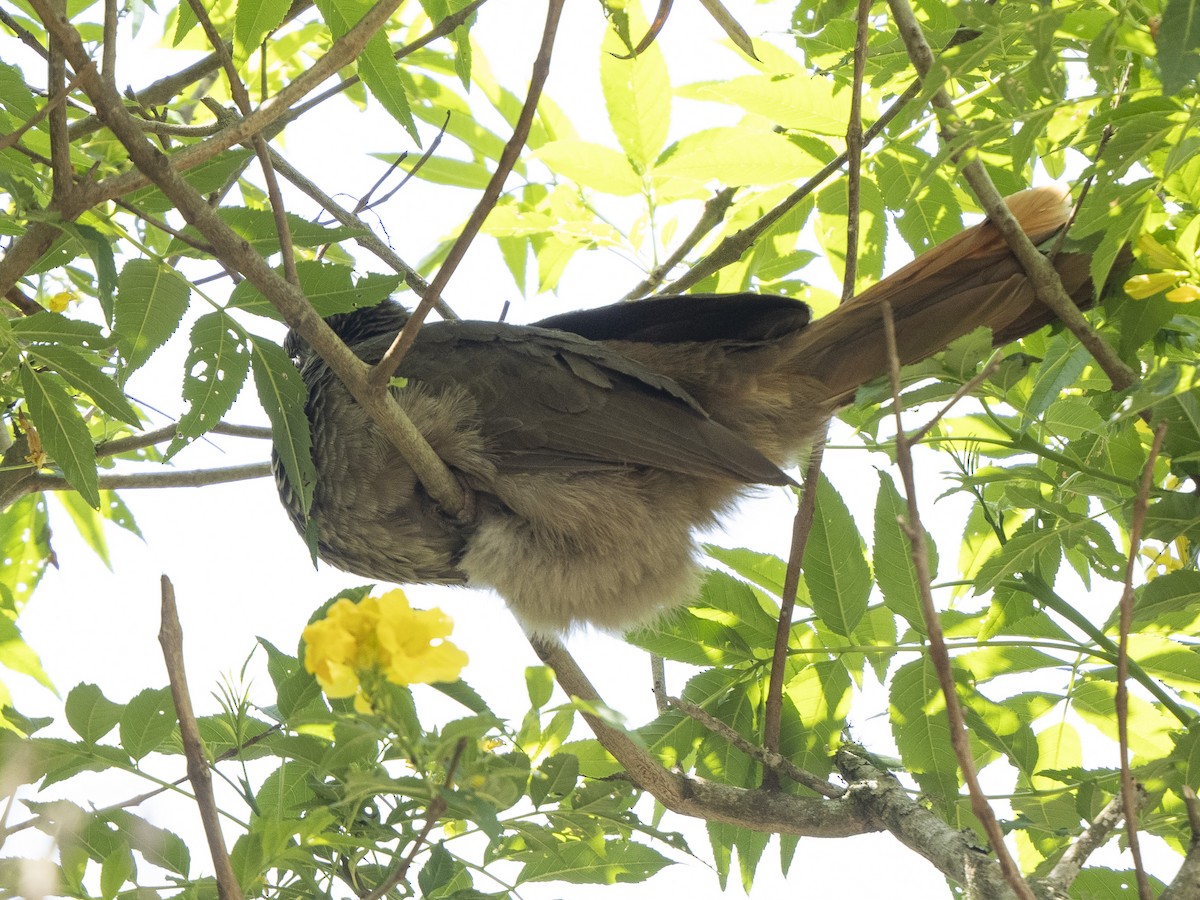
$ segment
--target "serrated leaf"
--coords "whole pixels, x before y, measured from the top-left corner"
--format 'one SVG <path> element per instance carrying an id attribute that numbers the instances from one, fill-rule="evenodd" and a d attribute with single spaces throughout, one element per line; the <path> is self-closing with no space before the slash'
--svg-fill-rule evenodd
<path id="1" fill-rule="evenodd" d="M 184 366 L 183 396 L 189 405 L 179 421 L 176 434 L 165 454 L 168 459 L 190 442 L 215 426 L 229 409 L 240 392 L 249 372 L 250 358 L 245 332 L 225 313 L 218 311 L 200 317 L 193 325 L 190 336 L 191 344 Z"/>
<path id="2" fill-rule="evenodd" d="M 727 81 L 692 85 L 680 90 L 680 95 L 737 105 L 782 127 L 799 131 L 844 138 L 850 110 L 850 92 L 838 88 L 834 80 L 819 75 L 797 72 L 781 74 L 740 76 Z M 869 108 L 863 111 L 864 118 L 872 115 Z"/>
<path id="3" fill-rule="evenodd" d="M 106 336 L 100 327 L 93 323 L 69 318 L 58 313 L 43 311 L 33 315 L 16 319 L 9 323 L 13 335 L 20 340 L 34 344 L 67 344 L 83 348 L 96 350 L 112 346 L 116 341 L 115 336 Z"/>
<path id="4" fill-rule="evenodd" d="M 50 690 L 54 690 L 53 685 L 43 668 L 38 656 L 28 644 L 14 622 L 5 615 L 0 615 L 0 664 L 10 670 L 30 677 Z"/>
<path id="5" fill-rule="evenodd" d="M 609 840 L 596 845 L 591 842 L 578 841 L 561 844 L 553 850 L 530 854 L 534 858 L 526 863 L 517 879 L 516 884 L 539 881 L 564 881 L 571 884 L 601 884 L 634 883 L 644 881 L 667 866 L 672 865 L 672 861 L 648 846 L 625 840 Z"/>
<path id="6" fill-rule="evenodd" d="M 111 810 L 104 815 L 114 825 L 133 850 L 137 851 L 149 863 L 186 877 L 190 868 L 190 849 L 180 836 L 126 810 Z"/>
<path id="7" fill-rule="evenodd" d="M 56 498 L 69 514 L 81 539 L 89 546 L 105 566 L 111 571 L 111 561 L 103 528 L 104 517 L 99 507 L 94 508 L 89 505 L 77 494 L 62 491 Z"/>
<path id="8" fill-rule="evenodd" d="M 120 746 L 135 760 L 139 760 L 160 747 L 172 733 L 177 721 L 170 688 L 145 689 L 133 697 L 125 707 L 119 720 Z"/>
<path id="9" fill-rule="evenodd" d="M 38 372 L 30 365 L 21 365 L 21 379 L 29 412 L 45 450 L 62 471 L 68 482 L 95 509 L 100 503 L 95 451 L 89 430 L 73 400 L 55 376 Z"/>
<path id="10" fill-rule="evenodd" d="M 261 44 L 264 37 L 282 23 L 291 5 L 290 0 L 239 0 L 234 20 L 234 35 L 237 58 L 243 60 Z"/>
<path id="11" fill-rule="evenodd" d="M 1168 0 L 1163 8 L 1161 21 L 1155 37 L 1158 51 L 1157 58 L 1161 69 L 1163 95 L 1169 95 L 1180 92 L 1186 84 L 1200 75 L 1200 5 L 1194 0 Z"/>
<path id="12" fill-rule="evenodd" d="M 874 519 L 874 550 L 872 560 L 875 577 L 883 594 L 886 606 L 895 613 L 900 615 L 919 633 L 925 634 L 925 624 L 915 563 L 912 558 L 912 546 L 898 519 L 908 517 L 907 505 L 888 473 L 879 471 L 880 486 L 876 501 Z M 930 577 L 936 577 L 938 561 L 936 547 L 927 531 L 923 530 L 929 561 Z"/>
<path id="13" fill-rule="evenodd" d="M 403 276 L 372 273 L 363 276 L 355 283 L 352 279 L 352 270 L 349 266 L 325 263 L 313 260 L 298 260 L 296 266 L 299 285 L 320 316 L 325 317 L 366 307 L 377 305 L 398 289 L 403 282 Z M 282 319 L 272 304 L 247 280 L 237 285 L 230 295 L 229 306 L 277 320 Z"/>
<path id="14" fill-rule="evenodd" d="M 848 637 L 866 611 L 871 585 L 870 571 L 862 549 L 862 540 L 846 506 L 832 485 L 822 476 L 817 487 L 817 498 L 813 524 L 804 558 L 804 569 L 814 611 L 837 634 Z"/>
<path id="15" fill-rule="evenodd" d="M 617 196 L 631 196 L 643 192 L 642 178 L 634 171 L 626 157 L 611 148 L 582 140 L 562 140 L 550 142 L 537 149 L 534 155 L 553 171 L 570 179 L 583 186 Z"/>
<path id="16" fill-rule="evenodd" d="M 252 336 L 251 349 L 251 364 L 258 396 L 271 423 L 274 449 L 300 501 L 302 513 L 307 517 L 311 504 L 316 474 L 311 452 L 311 432 L 305 412 L 307 393 L 299 373 L 282 348 L 266 339 Z"/>
<path id="17" fill-rule="evenodd" d="M 923 786 L 945 804 L 952 801 L 958 794 L 958 765 L 950 740 L 950 730 L 945 711 L 945 702 L 933 663 L 927 659 L 920 659 L 899 668 L 894 675 L 890 693 L 890 705 L 893 733 L 906 769 L 915 775 Z"/>
<path id="18" fill-rule="evenodd" d="M 113 315 L 113 292 L 117 282 L 117 273 L 112 245 L 103 233 L 92 227 L 75 223 L 61 222 L 57 226 L 74 237 L 85 249 L 92 261 L 96 275 L 97 297 L 107 320 L 111 322 Z"/>
<path id="19" fill-rule="evenodd" d="M 405 89 L 401 79 L 399 63 L 392 54 L 385 31 L 375 33 L 356 60 L 358 73 L 363 82 L 388 113 L 400 123 L 419 146 L 420 140 Z M 316 5 L 335 38 L 339 38 L 358 22 L 371 7 L 365 0 L 317 0 Z"/>
<path id="20" fill-rule="evenodd" d="M 1086 348 L 1070 335 L 1064 332 L 1051 340 L 1042 362 L 1037 368 L 1033 386 L 1022 414 L 1021 429 L 1026 430 L 1059 396 L 1063 389 L 1074 384 L 1092 358 Z"/>
<path id="21" fill-rule="evenodd" d="M 27 351 L 29 356 L 39 364 L 56 372 L 74 387 L 88 395 L 100 409 L 119 420 L 135 426 L 140 425 L 140 417 L 115 381 L 108 375 L 90 358 L 66 346 L 42 344 L 30 346 Z"/>
<path id="22" fill-rule="evenodd" d="M 86 743 L 95 743 L 111 731 L 117 724 L 125 707 L 104 697 L 99 686 L 82 682 L 70 691 L 65 702 L 64 710 L 68 724 Z"/>
<path id="23" fill-rule="evenodd" d="M 654 42 L 633 58 L 624 58 L 627 54 L 617 35 L 610 30 L 605 37 L 600 64 L 600 80 L 611 125 L 626 156 L 637 172 L 645 172 L 657 157 L 665 143 L 670 123 L 671 105 L 671 87 L 668 72 L 661 48 Z M 640 9 L 634 23 L 642 27 Z"/>
<path id="24" fill-rule="evenodd" d="M 184 279 L 164 265 L 145 259 L 134 259 L 125 264 L 118 279 L 118 292 L 114 309 L 114 325 L 118 346 L 125 361 L 125 378 L 148 360 L 152 354 L 168 340 L 178 327 L 188 305 L 190 287 Z"/>

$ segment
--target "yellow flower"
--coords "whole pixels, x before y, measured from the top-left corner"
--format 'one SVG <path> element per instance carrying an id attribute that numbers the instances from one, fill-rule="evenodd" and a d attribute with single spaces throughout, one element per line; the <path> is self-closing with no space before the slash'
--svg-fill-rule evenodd
<path id="1" fill-rule="evenodd" d="M 70 302 L 75 299 L 76 295 L 70 291 L 63 291 L 55 294 L 49 298 L 48 306 L 51 311 L 57 313 L 65 312 Z"/>
<path id="2" fill-rule="evenodd" d="M 306 645 L 305 668 L 316 677 L 326 695 L 335 698 L 355 697 L 355 709 L 361 712 L 371 712 L 370 697 L 363 693 L 362 684 L 381 674 L 392 683 L 403 685 L 457 680 L 467 661 L 467 655 L 445 639 L 451 632 L 453 622 L 439 610 L 412 610 L 402 590 L 397 589 L 378 597 L 368 597 L 357 604 L 345 598 L 337 600 L 322 619 L 307 626 L 302 634 Z"/>

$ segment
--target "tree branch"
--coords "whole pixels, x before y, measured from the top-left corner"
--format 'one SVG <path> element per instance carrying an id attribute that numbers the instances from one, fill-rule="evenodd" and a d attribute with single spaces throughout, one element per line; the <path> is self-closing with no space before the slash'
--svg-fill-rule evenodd
<path id="1" fill-rule="evenodd" d="M 1013 216 L 978 157 L 973 142 L 963 139 L 962 128 L 951 100 L 944 88 L 939 87 L 931 94 L 931 101 L 939 118 L 943 146 L 956 144 L 961 148 L 952 155 L 956 160 L 969 153 L 969 160 L 962 165 L 962 174 L 988 217 L 1003 235 L 1013 254 L 1027 275 L 1038 299 L 1050 309 L 1090 352 L 1117 390 L 1125 390 L 1137 380 L 1137 376 L 1100 337 L 1067 294 L 1051 262 L 1040 253 Z M 912 62 L 924 81 L 928 79 L 934 65 L 934 57 L 908 0 L 888 0 L 893 16 Z"/>
<path id="2" fill-rule="evenodd" d="M 367 383 L 368 368 L 323 321 L 299 289 L 278 276 L 252 247 L 230 228 L 174 168 L 171 160 L 148 142 L 133 117 L 125 110 L 118 95 L 93 71 L 83 71 L 82 84 L 109 128 L 125 147 L 135 165 L 162 190 L 187 220 L 210 241 L 223 261 L 236 267 L 266 296 L 286 321 L 326 362 L 394 446 L 398 448 L 430 495 L 450 514 L 458 514 L 466 503 L 461 486 L 394 402 L 386 386 L 377 387 Z M 30 0 L 53 33 L 64 42 L 64 52 L 78 71 L 89 60 L 77 33 L 65 18 L 51 14 L 47 0 Z M 364 23 L 380 27 L 399 0 L 382 0 L 334 45 L 353 37 L 352 46 L 362 46 L 370 36 Z M 240 122 L 255 120 L 265 108 L 277 108 L 286 92 L 302 79 L 303 75 Z M 324 70 L 329 53 L 304 74 Z M 211 140 L 243 130 L 236 123 Z"/>
<path id="3" fill-rule="evenodd" d="M 369 376 L 369 384 L 381 388 L 393 377 L 402 358 L 414 342 L 424 320 L 462 260 L 468 248 L 500 196 L 504 183 L 518 159 L 527 139 L 548 73 L 559 21 L 565 0 L 549 0 L 541 45 L 533 66 L 527 96 L 511 136 L 500 156 L 496 168 L 478 202 L 429 287 L 428 293 L 413 311 L 403 328 Z"/>
<path id="4" fill-rule="evenodd" d="M 214 865 L 220 900 L 240 900 L 243 896 L 223 840 L 218 811 L 212 789 L 211 773 L 190 700 L 182 651 L 182 631 L 175 603 L 174 588 L 169 578 L 164 574 L 161 579 L 162 603 L 159 639 L 170 681 L 172 696 L 177 715 L 189 779 L 192 785 Z"/>

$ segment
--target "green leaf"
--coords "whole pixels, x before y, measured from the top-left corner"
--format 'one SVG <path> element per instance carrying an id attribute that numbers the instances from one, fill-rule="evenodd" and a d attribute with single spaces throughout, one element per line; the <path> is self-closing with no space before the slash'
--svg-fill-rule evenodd
<path id="1" fill-rule="evenodd" d="M 104 697 L 99 687 L 93 684 L 84 683 L 78 685 L 69 692 L 65 704 L 65 714 L 68 724 L 86 742 L 95 744 L 116 726 L 122 715 L 124 707 Z"/>
<path id="2" fill-rule="evenodd" d="M 217 212 L 218 216 L 256 251 L 265 257 L 278 252 L 280 248 L 280 241 L 274 215 L 270 210 L 239 207 L 222 207 Z M 286 218 L 292 243 L 296 247 L 316 247 L 352 238 L 362 233 L 362 229 L 345 226 L 327 227 L 288 212 Z M 192 257 L 205 257 L 206 253 L 174 238 L 168 248 L 168 253 Z M 189 225 L 184 232 L 195 239 L 200 235 Z"/>
<path id="3" fill-rule="evenodd" d="M 579 779 L 579 760 L 571 753 L 558 753 L 546 759 L 531 776 L 529 797 L 536 808 L 548 800 L 559 801 L 573 791 Z"/>
<path id="4" fill-rule="evenodd" d="M 703 83 L 680 88 L 679 95 L 696 99 L 734 104 L 779 126 L 792 130 L 844 138 L 850 111 L 850 92 L 842 88 L 834 79 L 821 75 L 798 72 L 780 74 L 743 76 L 722 82 Z M 870 109 L 864 109 L 864 118 L 871 118 Z"/>
<path id="5" fill-rule="evenodd" d="M 1171 95 L 1179 92 L 1200 73 L 1200 4 L 1193 0 L 1167 0 L 1162 12 L 1161 21 L 1155 37 L 1162 78 L 1162 90 L 1164 95 Z"/>
<path id="6" fill-rule="evenodd" d="M 96 274 L 97 297 L 108 321 L 112 321 L 113 313 L 113 291 L 117 281 L 117 275 L 112 244 L 101 232 L 92 227 L 76 223 L 60 222 L 57 226 L 74 237 L 85 249 L 92 261 Z"/>
<path id="7" fill-rule="evenodd" d="M 139 760 L 160 747 L 174 730 L 176 719 L 170 688 L 152 689 L 148 688 L 135 695 L 125 707 L 120 717 L 119 730 L 121 747 L 135 760 Z"/>
<path id="8" fill-rule="evenodd" d="M 1195 633 L 1200 625 L 1200 571 L 1183 569 L 1158 576 L 1137 590 L 1132 622 L 1132 631 L 1153 631 Z M 1117 614 L 1115 610 L 1107 625 L 1110 629 L 1115 623 Z"/>
<path id="9" fill-rule="evenodd" d="M 1063 389 L 1074 385 L 1091 359 L 1087 349 L 1072 335 L 1064 332 L 1051 339 L 1041 365 L 1037 367 L 1033 387 L 1022 414 L 1021 429 L 1026 430 L 1059 396 Z"/>
<path id="10" fill-rule="evenodd" d="M 307 761 L 291 760 L 284 763 L 264 779 L 262 785 L 256 793 L 255 798 L 258 816 L 269 819 L 281 819 L 293 815 L 297 808 L 311 801 L 314 795 L 308 781 L 312 774 L 312 767 Z"/>
<path id="11" fill-rule="evenodd" d="M 189 443 L 219 423 L 240 392 L 249 372 L 250 356 L 245 333 L 237 323 L 224 312 L 218 311 L 200 317 L 193 325 L 190 336 L 191 344 L 184 366 L 183 395 L 189 406 L 179 420 L 176 434 L 164 455 L 168 459 Z"/>
<path id="12" fill-rule="evenodd" d="M 531 666 L 525 668 L 525 680 L 530 703 L 532 709 L 539 709 L 549 702 L 553 692 L 554 684 L 553 670 L 546 666 Z"/>
<path id="13" fill-rule="evenodd" d="M 56 498 L 70 515 L 79 535 L 110 571 L 112 567 L 103 525 L 106 517 L 101 512 L 102 506 L 95 508 L 88 505 L 79 495 L 69 492 L 61 492 Z"/>
<path id="14" fill-rule="evenodd" d="M 609 31 L 605 37 L 600 64 L 600 80 L 611 125 L 626 156 L 637 172 L 646 172 L 662 149 L 669 129 L 671 108 L 671 87 L 664 57 L 657 43 L 652 44 L 634 58 L 618 58 L 627 54 L 615 32 Z M 639 25 L 643 24 L 639 15 L 633 20 Z"/>
<path id="15" fill-rule="evenodd" d="M 778 557 L 746 548 L 724 548 L 711 544 L 705 544 L 704 549 L 709 556 L 727 566 L 743 578 L 761 587 L 777 597 L 782 595 L 787 563 Z"/>
<path id="16" fill-rule="evenodd" d="M 118 279 L 118 292 L 114 310 L 114 325 L 118 346 L 125 361 L 124 378 L 136 370 L 175 332 L 188 306 L 190 287 L 184 279 L 163 264 L 144 259 L 134 259 L 125 264 Z"/>
<path id="17" fill-rule="evenodd" d="M 180 836 L 126 810 L 111 810 L 104 815 L 116 828 L 132 849 L 140 853 L 147 862 L 184 877 L 188 875 L 190 868 L 190 850 Z"/>
<path id="18" fill-rule="evenodd" d="M 813 524 L 805 554 L 804 565 L 806 579 L 812 599 L 813 609 L 826 625 L 839 635 L 848 636 L 865 613 L 871 586 L 870 571 L 862 549 L 863 542 L 846 506 L 832 485 L 822 475 L 817 487 L 817 498 Z"/>
<path id="19" fill-rule="evenodd" d="M 891 477 L 885 472 L 879 471 L 880 486 L 875 507 L 873 569 L 888 608 L 905 619 L 918 633 L 925 634 L 925 624 L 916 569 L 912 556 L 912 545 L 899 520 L 908 518 L 907 504 L 899 493 Z M 936 577 L 938 561 L 936 547 L 927 531 L 923 531 L 929 562 L 930 578 Z"/>
<path id="20" fill-rule="evenodd" d="M 136 878 L 136 867 L 131 850 L 126 844 L 114 850 L 104 858 L 101 865 L 100 882 L 101 897 L 105 900 L 112 900 L 126 883 Z"/>
<path id="21" fill-rule="evenodd" d="M 46 311 L 13 320 L 10 324 L 13 335 L 20 340 L 34 344 L 50 344 L 54 345 L 67 344 L 84 349 L 98 350 L 112 346 L 116 338 L 105 336 L 101 328 L 93 323 L 69 318 L 57 313 Z"/>
<path id="22" fill-rule="evenodd" d="M 419 145 L 420 140 L 405 89 L 400 74 L 399 62 L 393 57 L 385 30 L 376 33 L 367 43 L 357 60 L 358 73 L 363 82 L 388 113 L 400 123 Z M 335 38 L 339 38 L 352 28 L 371 7 L 367 0 L 317 0 L 316 5 Z"/>
<path id="23" fill-rule="evenodd" d="M 140 425 L 140 417 L 115 381 L 101 369 L 93 359 L 67 346 L 42 344 L 28 347 L 28 356 L 39 364 L 56 372 L 74 387 L 88 395 L 100 409 L 119 420 L 135 426 Z"/>
<path id="24" fill-rule="evenodd" d="M 571 884 L 610 884 L 643 882 L 673 862 L 650 847 L 625 840 L 610 840 L 599 843 L 577 841 L 560 844 L 554 850 L 531 853 L 517 879 L 516 884 L 541 881 L 564 881 Z"/>
<path id="25" fill-rule="evenodd" d="M 52 554 L 49 542 L 50 534 L 45 497 L 41 494 L 31 494 L 17 500 L 7 509 L 0 512 L 0 599 L 4 600 L 3 606 L 14 608 L 26 601 L 39 583 Z"/>
<path id="26" fill-rule="evenodd" d="M 781 135 L 768 130 L 754 130 L 746 128 L 722 127 L 692 133 L 671 146 L 649 172 L 658 193 L 668 198 L 706 196 L 704 186 L 715 180 L 728 186 L 769 185 L 810 176 L 818 171 L 822 164 Z"/>
<path id="27" fill-rule="evenodd" d="M 950 730 L 945 711 L 945 703 L 932 660 L 920 659 L 900 667 L 894 675 L 890 693 L 890 705 L 893 733 L 905 766 L 925 789 L 944 804 L 952 803 L 958 794 L 958 766 L 950 740 Z"/>
<path id="28" fill-rule="evenodd" d="M 398 289 L 403 282 L 403 277 L 397 275 L 367 274 L 354 283 L 352 279 L 352 270 L 349 266 L 325 263 L 314 260 L 298 260 L 296 266 L 299 285 L 320 316 L 325 317 L 358 309 L 377 305 Z M 229 306 L 246 310 L 265 317 L 281 321 L 281 316 L 270 302 L 246 279 L 236 286 L 230 295 Z"/>
<path id="29" fill-rule="evenodd" d="M 290 0 L 239 0 L 234 21 L 234 33 L 236 57 L 240 60 L 244 60 L 261 44 L 264 37 L 282 23 L 290 7 Z"/>
<path id="30" fill-rule="evenodd" d="M 15 623 L 8 616 L 0 614 L 0 663 L 10 670 L 27 676 L 34 679 L 48 689 L 54 690 L 53 684 L 45 672 L 37 655 L 25 640 Z"/>
<path id="31" fill-rule="evenodd" d="M 553 171 L 570 179 L 581 185 L 606 193 L 618 196 L 629 196 L 640 194 L 643 189 L 642 179 L 630 165 L 628 159 L 616 151 L 598 144 L 580 140 L 563 140 L 546 143 L 533 154 Z"/>
<path id="32" fill-rule="evenodd" d="M 299 373 L 282 348 L 266 339 L 252 336 L 251 361 L 258 396 L 271 423 L 273 446 L 294 490 L 300 499 L 302 512 L 307 517 L 311 504 L 316 477 L 316 472 L 311 453 L 311 434 L 308 420 L 304 410 L 307 393 Z"/>
<path id="33" fill-rule="evenodd" d="M 94 447 L 89 430 L 74 402 L 57 378 L 25 364 L 21 368 L 21 379 L 29 412 L 45 450 L 62 471 L 68 482 L 94 508 L 98 507 L 100 500 Z"/>

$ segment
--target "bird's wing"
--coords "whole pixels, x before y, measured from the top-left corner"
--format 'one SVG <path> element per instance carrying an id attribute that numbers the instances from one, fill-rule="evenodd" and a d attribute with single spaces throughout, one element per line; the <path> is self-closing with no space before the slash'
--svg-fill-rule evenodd
<path id="1" fill-rule="evenodd" d="M 679 473 L 733 478 L 748 483 L 788 484 L 790 478 L 746 441 L 712 419 L 678 385 L 597 344 L 574 335 L 534 327 L 478 322 L 439 322 L 426 324 L 397 374 L 436 387 L 456 386 L 469 392 L 476 403 L 484 437 L 498 471 L 512 473 L 595 470 L 639 465 Z M 380 337 L 354 348 L 367 362 L 374 362 L 390 342 Z"/>

